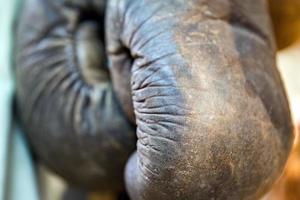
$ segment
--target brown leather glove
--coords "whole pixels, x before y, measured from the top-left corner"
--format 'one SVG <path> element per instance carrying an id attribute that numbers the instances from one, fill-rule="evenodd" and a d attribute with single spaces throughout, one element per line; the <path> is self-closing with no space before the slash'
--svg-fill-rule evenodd
<path id="1" fill-rule="evenodd" d="M 132 200 L 150 200 L 159 199 L 168 200 L 231 199 L 252 199 L 261 196 L 281 173 L 292 143 L 292 125 L 287 101 L 275 63 L 275 46 L 265 1 L 257 0 L 189 0 L 109 0 L 105 10 L 103 1 L 89 0 L 42 0 L 26 0 L 19 22 L 17 36 L 17 74 L 18 102 L 23 124 L 36 153 L 43 162 L 71 183 L 89 188 L 107 190 L 118 190 L 122 188 L 123 167 L 135 145 L 134 126 L 136 126 L 137 150 L 129 160 L 125 171 L 126 186 Z M 107 11 L 105 27 L 103 21 L 103 11 Z M 103 37 L 103 27 L 106 33 L 105 41 Z M 106 55 L 103 46 L 107 49 Z"/>

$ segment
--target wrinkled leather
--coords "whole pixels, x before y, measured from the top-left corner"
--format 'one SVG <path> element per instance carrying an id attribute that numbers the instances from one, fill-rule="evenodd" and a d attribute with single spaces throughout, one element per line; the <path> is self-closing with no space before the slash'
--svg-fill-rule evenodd
<path id="1" fill-rule="evenodd" d="M 52 1 L 28 0 L 24 4 L 18 26 L 17 35 L 17 77 L 18 103 L 24 126 L 34 149 L 39 158 L 50 168 L 67 180 L 72 184 L 87 188 L 111 190 L 119 190 L 123 188 L 123 169 L 128 157 L 135 147 L 134 125 L 130 124 L 120 106 L 114 92 L 106 62 L 104 42 L 104 1 Z"/>
<path id="2" fill-rule="evenodd" d="M 217 0 L 213 1 L 199 0 L 109 0 L 106 7 L 103 1 L 59 0 L 53 1 L 27 0 L 19 22 L 17 36 L 17 60 L 18 104 L 24 126 L 36 153 L 45 164 L 72 183 L 83 187 L 106 190 L 120 190 L 123 186 L 123 172 L 126 161 L 125 177 L 127 190 L 132 200 L 165 199 L 195 200 L 204 199 L 254 199 L 262 195 L 272 184 L 281 173 L 292 143 L 293 131 L 288 104 L 275 61 L 275 46 L 265 1 Z M 128 159 L 135 146 L 135 125 L 137 138 L 137 151 Z M 106 11 L 105 27 L 103 20 L 103 11 Z"/>

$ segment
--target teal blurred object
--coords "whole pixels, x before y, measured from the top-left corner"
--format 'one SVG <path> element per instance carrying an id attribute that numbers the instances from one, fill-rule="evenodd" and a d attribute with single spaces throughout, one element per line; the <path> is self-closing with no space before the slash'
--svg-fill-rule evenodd
<path id="1" fill-rule="evenodd" d="M 12 58 L 13 34 L 14 14 L 16 13 L 20 3 L 18 0 L 8 0 L 10 1 L 0 0 L 0 45 L 1 43 L 0 52 L 0 200 L 39 200 L 37 187 L 36 176 L 33 163 L 25 140 L 17 125 L 14 122 L 12 112 L 12 102 L 14 91 L 14 86 L 12 74 L 13 65 Z"/>

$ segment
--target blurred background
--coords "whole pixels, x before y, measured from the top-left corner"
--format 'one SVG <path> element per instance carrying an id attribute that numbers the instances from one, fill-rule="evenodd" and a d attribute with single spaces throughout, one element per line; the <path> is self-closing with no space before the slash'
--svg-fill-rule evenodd
<path id="1" fill-rule="evenodd" d="M 274 30 L 276 36 L 277 44 L 279 50 L 277 54 L 277 60 L 278 68 L 281 74 L 287 93 L 295 126 L 295 137 L 294 146 L 287 163 L 284 173 L 274 186 L 269 194 L 264 197 L 264 200 L 300 200 L 300 140 L 299 136 L 300 130 L 300 0 L 269 0 L 270 7 L 270 11 L 272 18 Z"/>

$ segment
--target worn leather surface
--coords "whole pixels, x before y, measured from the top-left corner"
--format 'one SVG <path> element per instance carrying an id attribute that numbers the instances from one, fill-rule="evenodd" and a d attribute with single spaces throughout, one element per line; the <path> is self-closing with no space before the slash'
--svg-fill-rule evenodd
<path id="1" fill-rule="evenodd" d="M 27 0 L 18 24 L 16 53 L 18 96 L 18 104 L 23 124 L 37 155 L 44 163 L 71 183 L 83 187 L 102 190 L 120 190 L 124 186 L 122 179 L 126 162 L 125 178 L 127 191 L 132 200 L 165 199 L 195 200 L 204 199 L 254 199 L 262 195 L 272 184 L 281 173 L 292 143 L 293 131 L 288 104 L 275 61 L 275 46 L 266 1 L 217 0 L 213 1 L 199 0 L 184 1 L 180 0 L 110 0 L 105 8 L 105 1 L 57 0 L 53 1 Z M 135 147 L 135 129 L 137 137 L 137 151 L 129 158 Z M 104 10 L 106 18 L 103 22 Z"/>
<path id="2" fill-rule="evenodd" d="M 16 57 L 17 67 L 16 71 L 19 108 L 23 124 L 38 157 L 50 168 L 73 184 L 92 189 L 119 190 L 123 188 L 123 169 L 130 153 L 134 150 L 135 144 L 134 126 L 129 123 L 117 100 L 111 83 L 104 56 L 103 23 L 103 13 L 105 5 L 102 1 L 81 1 L 75 2 L 29 0 L 25 2 L 17 29 L 17 52 Z"/>

